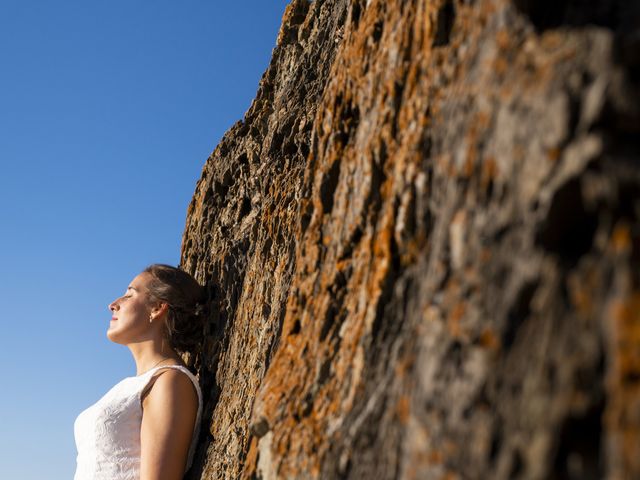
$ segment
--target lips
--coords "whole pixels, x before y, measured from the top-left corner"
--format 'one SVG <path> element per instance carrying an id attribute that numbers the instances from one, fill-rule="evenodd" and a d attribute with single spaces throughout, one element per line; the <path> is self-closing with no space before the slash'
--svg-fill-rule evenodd
<path id="1" fill-rule="evenodd" d="M 114 321 L 118 319 L 116 317 L 112 317 L 111 321 Z"/>

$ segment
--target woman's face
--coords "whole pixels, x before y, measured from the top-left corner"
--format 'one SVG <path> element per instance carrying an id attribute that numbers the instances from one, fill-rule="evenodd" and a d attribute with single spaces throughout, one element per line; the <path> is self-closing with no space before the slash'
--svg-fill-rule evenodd
<path id="1" fill-rule="evenodd" d="M 113 342 L 121 344 L 126 344 L 138 341 L 150 339 L 153 335 L 153 325 L 149 321 L 152 311 L 152 306 L 149 301 L 146 285 L 152 275 L 146 272 L 142 272 L 133 279 L 122 296 L 110 303 L 108 307 L 112 311 L 112 316 L 107 333 L 107 337 Z"/>

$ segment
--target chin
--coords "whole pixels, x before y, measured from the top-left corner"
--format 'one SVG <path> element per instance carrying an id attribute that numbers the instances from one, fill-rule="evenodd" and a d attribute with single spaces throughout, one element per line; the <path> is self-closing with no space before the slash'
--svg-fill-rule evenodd
<path id="1" fill-rule="evenodd" d="M 123 344 L 125 343 L 123 338 L 122 337 L 121 339 L 122 335 L 119 335 L 117 331 L 113 328 L 109 328 L 106 333 L 107 338 L 112 342 L 115 343 L 119 344 Z"/>

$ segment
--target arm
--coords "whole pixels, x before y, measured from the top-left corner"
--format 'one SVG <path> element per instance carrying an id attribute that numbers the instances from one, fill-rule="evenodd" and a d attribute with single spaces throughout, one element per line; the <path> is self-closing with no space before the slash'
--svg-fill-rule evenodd
<path id="1" fill-rule="evenodd" d="M 143 409 L 141 432 L 141 453 L 140 480 L 182 480 L 193 432 L 198 402 L 197 395 L 190 379 L 183 373 L 173 370 L 164 370 L 158 375 L 149 392 L 144 398 L 142 403 Z"/>

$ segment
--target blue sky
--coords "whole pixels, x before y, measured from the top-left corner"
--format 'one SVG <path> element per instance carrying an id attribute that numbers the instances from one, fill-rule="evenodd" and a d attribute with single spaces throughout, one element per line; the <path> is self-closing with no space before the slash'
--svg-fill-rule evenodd
<path id="1" fill-rule="evenodd" d="M 1 362 L 3 374 L 0 402 L 0 478 L 67 480 L 73 477 L 76 451 L 73 436 L 74 418 L 125 376 L 135 375 L 135 365 L 128 349 L 105 338 L 109 320 L 108 302 L 121 295 L 131 279 L 149 263 L 178 264 L 187 207 L 206 159 L 229 127 L 244 115 L 256 93 L 258 83 L 269 62 L 287 0 L 237 2 L 156 0 L 64 1 L 0 0 L 0 300 L 3 305 Z"/>

